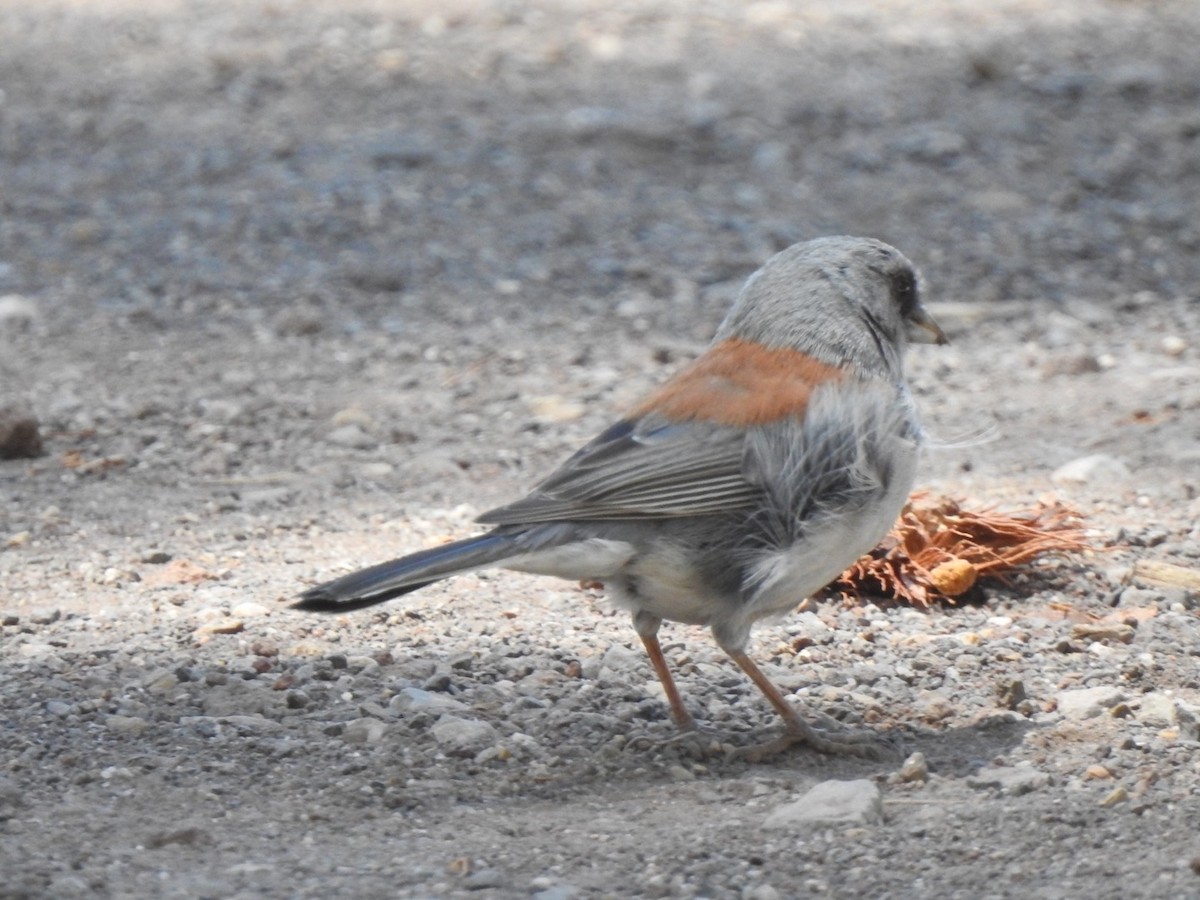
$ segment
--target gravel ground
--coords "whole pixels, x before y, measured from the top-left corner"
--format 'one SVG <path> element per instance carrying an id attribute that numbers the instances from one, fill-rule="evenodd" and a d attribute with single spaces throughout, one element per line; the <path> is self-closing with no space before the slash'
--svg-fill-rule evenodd
<path id="1" fill-rule="evenodd" d="M 45 455 L 0 463 L 0 897 L 668 897 L 1107 898 L 1200 896 L 1200 56 L 1200 8 L 1194 2 L 671 2 L 66 2 L 0 5 L 0 439 L 29 414 L 38 418 Z M 822 601 L 756 632 L 752 653 L 818 722 L 877 731 L 892 753 L 881 761 L 829 758 L 802 751 L 754 766 L 719 751 L 769 737 L 778 722 L 702 629 L 669 625 L 664 634 L 688 704 L 705 722 L 713 747 L 680 742 L 628 621 L 577 585 L 504 572 L 461 577 L 364 613 L 325 619 L 286 608 L 298 589 L 354 567 L 469 532 L 475 513 L 515 497 L 629 403 L 703 348 L 742 279 L 780 246 L 825 233 L 869 234 L 896 244 L 924 269 L 931 304 L 954 344 L 912 351 L 912 382 L 936 441 L 919 485 L 975 506 L 1021 507 L 1056 497 L 1081 512 L 1096 553 L 1044 564 L 960 608 L 920 611 Z"/>

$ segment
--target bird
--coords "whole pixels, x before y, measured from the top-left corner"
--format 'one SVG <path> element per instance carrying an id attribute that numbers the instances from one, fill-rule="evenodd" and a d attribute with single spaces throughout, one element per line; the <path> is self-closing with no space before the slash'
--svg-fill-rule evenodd
<path id="1" fill-rule="evenodd" d="M 663 621 L 708 626 L 717 644 L 749 678 L 783 720 L 783 736 L 761 745 L 767 753 L 802 744 L 820 752 L 875 755 L 862 735 L 837 736 L 808 724 L 745 651 L 754 622 L 793 610 L 881 542 L 899 515 L 914 483 L 923 432 L 904 373 L 903 355 L 909 343 L 945 344 L 947 336 L 921 303 L 919 274 L 896 248 L 873 238 L 829 236 L 792 245 L 775 254 L 750 276 L 706 349 L 558 467 L 524 498 L 481 514 L 476 521 L 490 530 L 345 575 L 302 592 L 296 609 L 339 613 L 384 602 L 452 576 L 491 567 L 603 584 L 614 604 L 629 611 L 677 727 L 694 734 L 697 726 L 673 679 L 658 636 Z"/>

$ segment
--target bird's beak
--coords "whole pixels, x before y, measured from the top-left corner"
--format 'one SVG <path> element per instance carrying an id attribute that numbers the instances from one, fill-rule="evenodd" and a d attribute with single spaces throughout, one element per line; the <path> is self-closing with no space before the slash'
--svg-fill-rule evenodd
<path id="1" fill-rule="evenodd" d="M 950 342 L 938 324 L 922 306 L 916 305 L 907 316 L 907 336 L 910 342 L 944 345 Z"/>

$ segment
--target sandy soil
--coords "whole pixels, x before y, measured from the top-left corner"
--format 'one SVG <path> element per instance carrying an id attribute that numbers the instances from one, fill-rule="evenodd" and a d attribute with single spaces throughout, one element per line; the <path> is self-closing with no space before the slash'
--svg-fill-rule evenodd
<path id="1" fill-rule="evenodd" d="M 891 897 L 1200 897 L 1200 593 L 1187 581 L 1200 567 L 1200 7 L 1191 2 L 670 2 L 70 2 L 0 3 L 0 402 L 22 406 L 39 418 L 46 454 L 0 465 L 0 897 Z M 743 278 L 779 247 L 828 232 L 872 235 L 894 243 L 923 268 L 931 304 L 954 344 L 911 352 L 912 384 L 938 445 L 925 459 L 920 486 L 979 507 L 1062 499 L 1083 514 L 1096 554 L 1046 564 L 958 609 L 846 608 L 828 601 L 757 631 L 753 653 L 817 722 L 877 731 L 894 754 L 875 762 L 796 753 L 758 766 L 679 742 L 627 621 L 577 585 L 502 572 L 460 577 L 374 611 L 332 619 L 288 611 L 287 600 L 318 579 L 470 531 L 473 514 L 512 498 L 703 346 Z M 769 736 L 778 723 L 701 628 L 666 630 L 683 692 L 718 749 Z M 805 792 L 825 781 L 851 782 L 858 803 L 840 820 Z M 1165 581 L 1144 568 L 1157 561 L 1180 567 Z"/>

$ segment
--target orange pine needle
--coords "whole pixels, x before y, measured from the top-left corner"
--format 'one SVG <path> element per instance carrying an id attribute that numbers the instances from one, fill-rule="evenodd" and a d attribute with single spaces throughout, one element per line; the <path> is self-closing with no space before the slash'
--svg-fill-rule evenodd
<path id="1" fill-rule="evenodd" d="M 957 502 L 944 498 L 932 502 L 925 494 L 913 494 L 892 531 L 879 547 L 856 562 L 830 588 L 853 600 L 874 595 L 888 597 L 925 608 L 938 601 L 953 603 L 981 577 L 1004 578 L 1006 573 L 1046 553 L 1078 553 L 1088 549 L 1076 513 L 1058 504 L 1041 504 L 1030 510 L 1007 515 L 990 509 L 977 512 L 964 510 Z"/>

